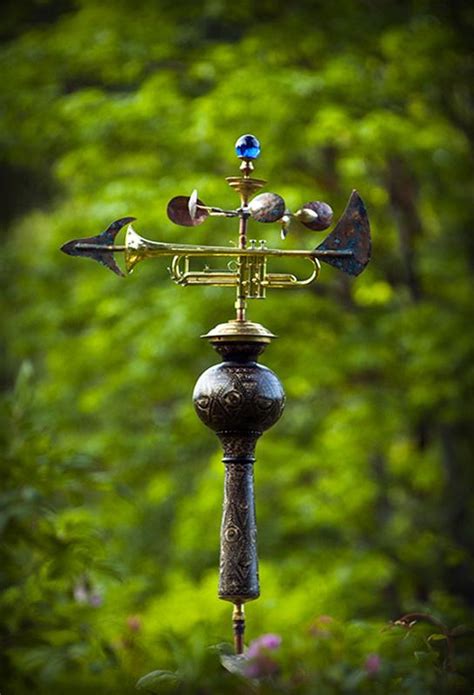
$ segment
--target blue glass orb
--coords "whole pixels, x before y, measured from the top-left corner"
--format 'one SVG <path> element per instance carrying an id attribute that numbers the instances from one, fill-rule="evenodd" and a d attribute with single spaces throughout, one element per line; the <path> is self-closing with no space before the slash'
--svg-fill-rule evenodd
<path id="1" fill-rule="evenodd" d="M 260 144 L 256 137 L 250 134 L 247 134 L 242 136 L 236 141 L 235 146 L 235 150 L 238 157 L 242 159 L 255 159 L 259 156 L 260 152 Z"/>

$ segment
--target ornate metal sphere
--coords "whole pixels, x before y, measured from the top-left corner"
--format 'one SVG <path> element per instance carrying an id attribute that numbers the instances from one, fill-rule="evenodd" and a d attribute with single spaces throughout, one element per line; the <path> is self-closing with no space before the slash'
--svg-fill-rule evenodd
<path id="1" fill-rule="evenodd" d="M 199 417 L 208 427 L 217 432 L 248 432 L 261 433 L 273 425 L 280 417 L 284 408 L 285 397 L 281 383 L 275 374 L 265 366 L 252 362 L 238 364 L 234 362 L 224 362 L 208 369 L 201 375 L 195 387 L 193 398 L 195 409 Z"/>

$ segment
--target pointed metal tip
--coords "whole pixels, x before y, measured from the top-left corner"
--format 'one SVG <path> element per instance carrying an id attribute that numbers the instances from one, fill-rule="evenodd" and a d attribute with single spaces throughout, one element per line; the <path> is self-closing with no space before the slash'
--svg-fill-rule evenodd
<path id="1" fill-rule="evenodd" d="M 60 249 L 63 252 L 68 255 L 75 255 L 75 250 L 77 241 L 73 240 L 66 243 L 61 246 Z"/>
<path id="2" fill-rule="evenodd" d="M 106 230 L 96 236 L 79 239 L 75 239 L 67 242 L 61 247 L 61 251 L 68 255 L 88 257 L 100 263 L 108 268 L 118 276 L 125 277 L 125 275 L 116 263 L 114 258 L 113 253 L 117 251 L 123 251 L 123 247 L 118 247 L 114 246 L 115 238 L 120 230 L 126 225 L 136 220 L 136 217 L 125 217 L 117 220 L 108 226 Z"/>

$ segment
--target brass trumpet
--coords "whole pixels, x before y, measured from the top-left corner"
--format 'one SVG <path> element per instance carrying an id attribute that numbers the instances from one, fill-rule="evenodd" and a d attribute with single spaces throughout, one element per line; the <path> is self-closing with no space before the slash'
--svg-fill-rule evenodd
<path id="1" fill-rule="evenodd" d="M 247 299 L 265 299 L 267 288 L 280 288 L 310 284 L 318 276 L 320 268 L 319 260 L 309 252 L 287 252 L 276 249 L 268 249 L 263 241 L 257 246 L 255 240 L 250 240 L 250 246 L 245 249 L 229 247 L 170 244 L 147 240 L 136 233 L 130 224 L 126 234 L 125 253 L 125 264 L 128 272 L 132 272 L 135 267 L 142 259 L 163 256 L 173 256 L 169 269 L 170 275 L 174 282 L 182 286 L 199 285 L 207 285 L 223 287 L 239 287 Z M 306 257 L 312 263 L 312 271 L 309 277 L 301 280 L 291 273 L 269 273 L 267 267 L 269 257 L 275 256 L 280 257 L 289 255 Z M 203 270 L 192 270 L 190 260 L 194 257 L 221 257 L 231 258 L 225 270 L 215 270 L 205 266 Z"/>
<path id="2" fill-rule="evenodd" d="M 353 191 L 344 213 L 332 231 L 319 246 L 311 250 L 298 250 L 268 248 L 265 241 L 250 240 L 244 247 L 216 246 L 193 244 L 175 244 L 148 240 L 138 235 L 130 224 L 135 218 L 123 218 L 115 222 L 104 232 L 96 236 L 70 241 L 61 248 L 66 254 L 90 257 L 100 262 L 119 275 L 124 275 L 116 264 L 113 253 L 124 253 L 126 272 L 131 273 L 139 262 L 147 258 L 171 257 L 170 276 L 180 286 L 205 285 L 224 287 L 236 287 L 238 295 L 242 300 L 265 298 L 267 289 L 305 286 L 313 282 L 319 275 L 321 261 L 333 266 L 350 275 L 359 275 L 369 262 L 371 249 L 370 228 L 364 204 L 357 191 Z M 268 272 L 269 259 L 296 257 L 307 259 L 311 264 L 311 271 L 307 278 L 300 279 L 292 273 Z M 229 259 L 225 270 L 215 270 L 206 266 L 201 270 L 191 269 L 191 258 L 213 258 L 217 257 Z M 124 245 L 114 245 L 115 235 L 128 223 Z"/>

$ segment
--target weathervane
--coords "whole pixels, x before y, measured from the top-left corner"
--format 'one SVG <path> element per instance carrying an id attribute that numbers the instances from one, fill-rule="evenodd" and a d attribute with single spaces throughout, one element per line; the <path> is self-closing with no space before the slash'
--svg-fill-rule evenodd
<path id="1" fill-rule="evenodd" d="M 231 210 L 205 205 L 194 190 L 190 196 L 177 196 L 168 203 L 167 215 L 174 224 L 192 227 L 202 224 L 210 216 L 239 219 L 238 246 L 217 246 L 193 244 L 174 244 L 147 240 L 137 234 L 131 224 L 136 218 L 128 217 L 117 220 L 99 235 L 70 241 L 61 248 L 66 254 L 94 258 L 120 276 L 125 275 L 114 259 L 114 253 L 124 253 L 126 271 L 130 274 L 141 259 L 171 256 L 170 276 L 178 285 L 207 285 L 236 288 L 235 318 L 217 326 L 204 336 L 222 357 L 223 362 L 206 370 L 196 382 L 193 399 L 196 411 L 201 420 L 217 434 L 223 447 L 225 470 L 224 497 L 220 547 L 219 598 L 233 603 L 233 629 L 236 654 L 244 653 L 244 604 L 259 597 L 259 585 L 253 474 L 257 439 L 280 418 L 286 399 L 281 384 L 273 372 L 255 361 L 275 335 L 259 324 L 246 320 L 247 300 L 265 298 L 267 290 L 308 285 L 318 278 L 321 260 L 350 275 L 359 275 L 370 260 L 371 245 L 369 222 L 363 201 L 356 191 L 352 192 L 345 211 L 333 229 L 319 246 L 311 250 L 268 248 L 264 240 L 247 239 L 249 221 L 280 224 L 282 240 L 297 227 L 321 232 L 331 225 L 333 214 L 329 204 L 319 201 L 308 202 L 293 214 L 288 210 L 282 197 L 274 193 L 256 194 L 267 182 L 252 177 L 253 161 L 260 155 L 260 144 L 252 134 L 239 137 L 234 148 L 241 161 L 241 176 L 226 177 L 226 182 L 240 195 L 240 207 Z M 294 273 L 270 272 L 268 266 L 274 258 L 299 258 L 311 262 L 311 273 L 301 280 Z M 226 269 L 195 269 L 190 265 L 193 258 L 227 258 Z M 114 245 L 115 237 L 128 224 L 124 245 Z"/>

